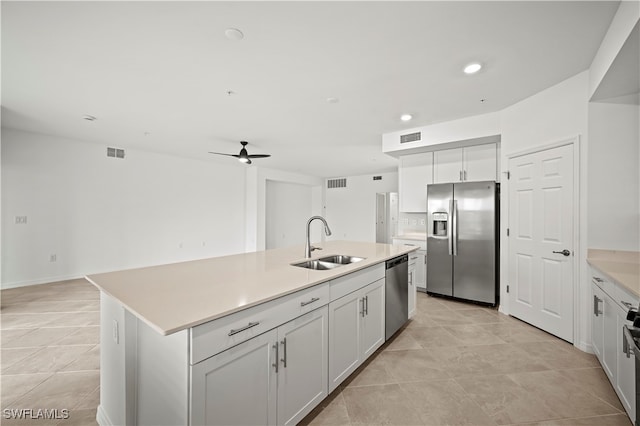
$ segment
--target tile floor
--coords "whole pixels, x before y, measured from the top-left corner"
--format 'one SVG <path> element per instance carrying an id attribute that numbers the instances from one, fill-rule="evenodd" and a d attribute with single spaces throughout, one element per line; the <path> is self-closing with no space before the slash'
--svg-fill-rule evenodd
<path id="1" fill-rule="evenodd" d="M 595 356 L 581 352 L 570 345 L 524 323 L 488 308 L 432 297 L 419 293 L 418 312 L 405 328 L 387 343 L 304 420 L 303 424 L 322 425 L 394 424 L 399 425 L 453 425 L 458 424 L 491 425 L 527 424 L 550 425 L 631 425 Z M 3 425 L 21 424 L 50 425 L 96 425 L 95 416 L 99 398 L 99 292 L 84 280 L 75 280 L 2 291 L 0 316 L 1 340 L 0 380 L 2 413 L 0 421 Z M 20 421 L 5 418 L 5 409 L 69 409 L 69 419 Z"/>

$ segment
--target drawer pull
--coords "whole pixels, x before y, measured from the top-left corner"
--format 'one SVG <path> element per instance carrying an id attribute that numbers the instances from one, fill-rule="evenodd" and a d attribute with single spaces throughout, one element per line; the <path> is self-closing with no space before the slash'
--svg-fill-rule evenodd
<path id="1" fill-rule="evenodd" d="M 593 278 L 596 282 L 600 283 L 604 282 L 604 280 L 598 277 L 593 277 Z"/>
<path id="2" fill-rule="evenodd" d="M 634 305 L 631 303 L 623 301 L 620 302 L 628 309 L 632 308 Z"/>
<path id="3" fill-rule="evenodd" d="M 259 320 L 258 322 L 249 322 L 249 324 L 248 325 L 238 329 L 232 329 L 228 334 L 228 336 L 231 336 L 251 328 L 256 326 L 260 324 Z"/>
<path id="4" fill-rule="evenodd" d="M 318 297 L 314 297 L 310 300 L 305 302 L 301 302 L 300 305 L 302 307 L 303 307 L 310 304 L 315 302 L 321 299 Z"/>

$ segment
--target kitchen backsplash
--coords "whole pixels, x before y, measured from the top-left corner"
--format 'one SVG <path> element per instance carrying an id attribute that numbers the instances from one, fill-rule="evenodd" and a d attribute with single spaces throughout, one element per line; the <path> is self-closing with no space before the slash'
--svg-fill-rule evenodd
<path id="1" fill-rule="evenodd" d="M 426 225 L 427 213 L 406 213 L 400 212 L 398 216 L 398 230 L 397 235 L 401 235 L 409 233 L 426 233 Z"/>

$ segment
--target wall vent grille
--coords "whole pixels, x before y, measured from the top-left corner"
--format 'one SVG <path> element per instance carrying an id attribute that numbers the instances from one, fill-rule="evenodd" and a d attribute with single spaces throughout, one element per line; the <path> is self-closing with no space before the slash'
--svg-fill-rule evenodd
<path id="1" fill-rule="evenodd" d="M 124 159 L 125 157 L 125 152 L 123 149 L 119 149 L 110 147 L 107 147 L 107 157 L 117 158 Z"/>
<path id="2" fill-rule="evenodd" d="M 339 178 L 335 179 L 328 179 L 327 182 L 327 187 L 328 189 L 341 188 L 345 188 L 347 185 L 347 179 L 345 178 Z"/>
<path id="3" fill-rule="evenodd" d="M 400 143 L 405 143 L 419 141 L 421 140 L 421 132 L 417 132 L 413 133 L 407 134 L 400 136 Z"/>

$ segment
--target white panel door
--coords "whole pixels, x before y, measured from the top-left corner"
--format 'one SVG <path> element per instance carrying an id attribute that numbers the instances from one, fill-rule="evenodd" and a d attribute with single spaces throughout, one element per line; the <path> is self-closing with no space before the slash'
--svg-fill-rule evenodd
<path id="1" fill-rule="evenodd" d="M 285 324 L 278 328 L 278 339 L 280 347 L 278 381 L 278 424 L 291 425 L 297 424 L 305 416 L 328 395 L 327 369 L 328 363 L 328 309 L 326 306 L 315 310 Z"/>
<path id="2" fill-rule="evenodd" d="M 572 343 L 573 341 L 574 307 L 574 258 L 573 254 L 574 226 L 574 181 L 573 145 L 571 144 L 512 158 L 508 161 L 511 177 L 509 181 L 509 262 L 510 310 L 512 315 Z"/>

